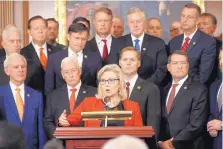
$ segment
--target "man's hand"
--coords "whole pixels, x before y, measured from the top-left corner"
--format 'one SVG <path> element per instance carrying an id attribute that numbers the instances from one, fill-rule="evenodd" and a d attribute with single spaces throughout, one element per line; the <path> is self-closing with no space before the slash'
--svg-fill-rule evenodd
<path id="1" fill-rule="evenodd" d="M 67 114 L 65 109 L 59 118 L 59 125 L 64 126 L 70 126 L 69 122 L 67 120 Z"/>
<path id="2" fill-rule="evenodd" d="M 160 148 L 163 149 L 174 149 L 173 144 L 172 146 L 172 142 L 173 138 L 170 139 L 165 141 L 159 141 L 159 143 L 158 143 Z"/>
<path id="3" fill-rule="evenodd" d="M 222 121 L 214 119 L 214 120 L 209 121 L 207 124 L 207 130 L 209 131 L 214 130 L 218 131 L 222 129 L 221 127 L 222 123 Z"/>
<path id="4" fill-rule="evenodd" d="M 211 137 L 217 137 L 218 133 L 218 131 L 214 130 L 210 130 L 209 133 Z"/>

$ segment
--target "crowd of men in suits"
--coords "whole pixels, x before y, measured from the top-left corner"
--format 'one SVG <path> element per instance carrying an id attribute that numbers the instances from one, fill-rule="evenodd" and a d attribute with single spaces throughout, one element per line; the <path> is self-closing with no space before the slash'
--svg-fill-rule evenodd
<path id="1" fill-rule="evenodd" d="M 205 149 L 204 140 L 210 140 L 209 136 L 214 137 L 213 149 L 222 149 L 222 53 L 221 42 L 212 36 L 218 22 L 212 14 L 205 13 L 201 14 L 201 9 L 195 4 L 190 3 L 184 6 L 181 13 L 180 21 L 174 21 L 170 28 L 170 41 L 167 46 L 162 38 L 162 26 L 158 18 L 149 19 L 146 26 L 146 14 L 141 8 L 130 8 L 127 13 L 127 21 L 130 33 L 122 37 L 123 23 L 119 17 L 113 17 L 112 12 L 109 8 L 101 7 L 95 11 L 93 22 L 89 22 L 86 18 L 80 17 L 75 19 L 68 29 L 67 37 L 68 43 L 67 47 L 56 42 L 58 34 L 59 23 L 53 18 L 45 19 L 41 16 L 34 16 L 28 22 L 28 32 L 32 39 L 31 43 L 21 49 L 21 35 L 19 30 L 13 25 L 6 26 L 2 34 L 2 45 L 4 49 L 0 51 L 0 119 L 6 120 L 17 125 L 23 129 L 25 139 L 26 149 L 42 148 L 47 138 L 54 138 L 53 133 L 59 121 L 66 123 L 65 117 L 83 101 L 85 97 L 94 96 L 97 92 L 97 72 L 104 66 L 110 64 L 117 64 L 121 67 L 126 83 L 126 89 L 129 99 L 139 104 L 144 125 L 150 125 L 154 128 L 158 146 L 162 149 Z M 69 102 L 72 95 L 71 88 L 75 88 L 76 104 L 70 109 Z M 89 40 L 90 23 L 93 23 L 96 34 L 93 38 Z M 76 58 L 78 65 L 74 63 L 66 57 Z"/>

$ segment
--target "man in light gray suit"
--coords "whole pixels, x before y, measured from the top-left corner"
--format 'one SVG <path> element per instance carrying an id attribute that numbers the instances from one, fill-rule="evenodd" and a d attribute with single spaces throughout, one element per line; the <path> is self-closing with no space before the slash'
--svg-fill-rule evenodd
<path id="1" fill-rule="evenodd" d="M 140 67 L 141 63 L 140 53 L 137 51 L 132 47 L 127 47 L 122 50 L 120 54 L 119 65 L 120 65 L 124 75 L 124 79 L 126 80 L 126 89 L 129 99 L 135 101 L 139 104 L 141 113 L 143 120 L 144 125 L 147 125 L 152 126 L 155 131 L 156 137 L 156 139 L 159 135 L 159 131 L 161 114 L 161 109 L 160 104 L 161 106 L 160 97 L 160 92 L 158 87 L 154 84 L 153 83 L 143 79 L 138 76 L 137 72 L 139 67 Z"/>

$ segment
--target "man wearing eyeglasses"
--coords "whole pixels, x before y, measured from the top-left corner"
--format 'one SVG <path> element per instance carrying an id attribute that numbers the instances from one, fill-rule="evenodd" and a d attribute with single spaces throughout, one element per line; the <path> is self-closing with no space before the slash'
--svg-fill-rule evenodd
<path id="1" fill-rule="evenodd" d="M 201 13 L 201 10 L 199 6 L 193 3 L 192 3 L 185 5 L 183 9 L 182 9 L 180 21 L 184 34 L 183 34 L 172 39 L 169 43 L 169 53 L 171 53 L 175 51 L 180 49 L 188 54 L 190 66 L 189 73 L 194 80 L 198 81 L 207 85 L 209 84 L 208 80 L 209 81 L 211 73 L 213 69 L 216 57 L 216 42 L 214 38 L 208 35 L 207 35 L 198 29 L 197 26 L 199 22 L 199 17 Z"/>
<path id="2" fill-rule="evenodd" d="M 54 137 L 53 134 L 58 124 L 59 125 L 69 125 L 68 121 L 67 120 L 67 115 L 71 113 L 84 99 L 86 97 L 88 97 L 95 96 L 96 92 L 95 88 L 90 86 L 84 85 L 80 79 L 81 77 L 81 69 L 75 57 L 67 57 L 62 60 L 61 65 L 61 74 L 66 83 L 61 87 L 57 88 L 47 95 L 47 102 L 45 111 L 44 122 L 44 128 L 47 135 L 50 139 Z M 59 121 L 61 123 L 58 123 L 58 119 Z"/>
<path id="3" fill-rule="evenodd" d="M 171 24 L 169 29 L 170 33 L 169 35 L 170 39 L 172 39 L 177 36 L 181 34 L 183 34 L 183 29 L 182 31 L 181 25 L 179 21 L 173 21 Z"/>
<path id="4" fill-rule="evenodd" d="M 0 53 L 0 86 L 7 84 L 8 84 L 9 80 L 9 77 L 5 74 L 4 69 L 4 61 L 10 54 L 15 52 L 19 53 L 21 48 L 21 35 L 19 29 L 14 26 L 10 25 L 3 30 L 2 35 L 2 43 L 1 43 L 4 49 L 5 50 L 1 50 Z"/>

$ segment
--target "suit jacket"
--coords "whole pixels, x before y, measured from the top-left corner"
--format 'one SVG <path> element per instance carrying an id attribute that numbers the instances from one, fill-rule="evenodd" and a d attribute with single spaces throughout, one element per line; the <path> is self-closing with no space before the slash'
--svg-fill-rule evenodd
<path id="1" fill-rule="evenodd" d="M 171 82 L 163 91 L 162 96 L 163 94 L 162 103 L 162 117 L 160 139 L 165 141 L 173 137 L 173 144 L 176 149 L 203 149 L 203 145 L 202 134 L 204 130 L 206 124 L 208 112 L 208 108 L 207 104 L 208 98 L 208 92 L 207 88 L 203 85 L 194 81 L 189 77 L 188 78 L 181 87 L 178 93 L 177 93 L 173 102 L 169 113 L 167 113 L 166 108 L 166 101 L 169 90 L 172 84 Z"/>
<path id="2" fill-rule="evenodd" d="M 80 124 L 81 122 L 81 112 L 99 111 L 103 111 L 105 106 L 101 99 L 97 99 L 96 97 L 87 97 L 89 98 L 85 98 L 85 100 L 69 115 L 68 115 L 67 119 L 70 124 L 74 126 Z M 132 111 L 132 116 L 131 120 L 125 120 L 124 122 L 124 126 L 143 126 L 142 117 L 141 119 L 140 109 L 138 105 L 139 104 L 135 102 L 130 100 L 124 100 L 123 103 L 124 109 L 127 111 Z M 101 121 L 99 120 L 91 120 L 89 121 L 84 121 L 84 126 L 87 127 L 100 127 Z"/>
<path id="3" fill-rule="evenodd" d="M 64 109 L 66 109 L 67 113 L 68 114 L 72 113 L 70 111 L 68 94 L 67 85 L 63 85 L 63 86 L 59 88 L 54 90 L 50 93 L 47 96 L 47 101 L 44 118 L 44 127 L 48 137 L 51 138 L 53 138 L 53 134 L 56 128 L 57 124 L 57 122 L 61 114 L 63 113 Z M 74 110 L 84 99 L 85 98 L 90 96 L 94 96 L 96 93 L 96 88 L 82 84 L 79 91 L 75 105 Z"/>
<path id="4" fill-rule="evenodd" d="M 220 111 L 218 109 L 217 97 L 218 93 L 219 90 L 222 82 L 222 80 L 218 80 L 216 81 L 211 85 L 209 95 L 210 95 L 209 100 L 210 98 L 210 110 L 209 121 L 216 119 L 222 121 L 222 107 Z M 214 144 L 213 149 L 222 149 L 222 131 L 218 131 L 218 136 L 214 138 Z"/>
<path id="5" fill-rule="evenodd" d="M 4 61 L 6 58 L 6 56 L 1 56 L 0 59 L 0 77 L 1 75 L 0 80 L 0 86 L 2 86 L 8 84 L 9 80 L 9 77 L 5 74 L 4 67 Z"/>
<path id="6" fill-rule="evenodd" d="M 188 55 L 189 59 L 189 65 L 190 69 L 189 72 L 190 76 L 194 78 L 194 80 L 207 84 L 214 66 L 216 57 L 216 40 L 212 37 L 204 33 L 199 30 L 197 30 L 190 42 L 187 51 L 186 51 Z M 176 50 L 180 50 L 183 42 L 184 34 L 182 34 L 172 39 L 169 43 L 169 47 L 170 53 L 171 53 Z"/>
<path id="7" fill-rule="evenodd" d="M 139 104 L 142 117 L 144 125 L 151 126 L 152 126 L 156 133 L 156 136 L 158 139 L 160 126 L 161 116 L 161 109 L 160 92 L 158 87 L 154 84 L 139 77 L 138 77 L 131 93 L 129 99 L 134 101 L 138 103 Z"/>
<path id="8" fill-rule="evenodd" d="M 27 78 L 25 82 L 26 84 L 32 88 L 37 90 L 43 93 L 44 91 L 44 85 L 45 79 L 44 81 L 45 72 L 41 64 L 38 56 L 31 42 L 30 44 L 23 48 L 20 52 L 27 60 L 33 63 L 33 65 L 32 67 L 28 67 L 27 72 L 28 70 L 27 74 L 30 74 Z M 55 47 L 48 44 L 47 45 L 47 49 L 48 59 L 51 54 L 56 52 L 59 50 L 55 48 Z"/>
<path id="9" fill-rule="evenodd" d="M 68 50 L 63 50 L 61 51 L 51 55 L 49 58 L 47 66 L 47 68 L 45 76 L 45 93 L 48 93 L 54 89 L 60 87 L 66 83 L 62 77 L 61 70 L 61 61 L 66 57 L 68 57 Z M 96 83 L 97 77 L 97 73 L 100 69 L 102 66 L 101 62 L 99 61 L 97 56 L 91 53 L 84 49 L 83 52 L 83 58 L 81 79 L 82 83 L 88 85 L 93 86 L 97 86 Z"/>
<path id="10" fill-rule="evenodd" d="M 4 99 L 1 95 L 0 97 L 0 121 L 5 120 L 5 112 Z"/>
<path id="11" fill-rule="evenodd" d="M 147 35 L 149 34 L 144 34 L 144 37 L 141 48 L 141 65 L 138 70 L 138 73 L 141 78 L 148 80 L 156 84 L 156 85 L 160 85 L 164 78 L 166 74 L 167 55 L 165 47 L 165 42 L 161 39 L 153 36 Z M 120 41 L 121 39 L 121 50 L 126 47 L 131 46 L 133 46 L 132 37 L 131 39 L 131 34 L 129 34 L 119 38 Z"/>
<path id="12" fill-rule="evenodd" d="M 11 88 L 9 84 L 6 85 L 1 87 L 0 90 L 0 94 L 4 99 L 5 112 L 6 120 L 11 123 L 13 123 L 18 126 L 22 128 L 25 138 L 26 149 L 42 149 L 46 141 L 46 138 L 45 133 L 43 127 L 43 109 L 42 96 L 40 93 L 25 85 L 25 96 L 24 102 L 25 100 L 23 120 L 21 123 L 18 113 L 17 109 L 13 95 Z"/>
<path id="13" fill-rule="evenodd" d="M 120 41 L 113 37 L 112 36 L 112 41 L 110 49 L 110 52 L 108 56 L 107 61 L 103 61 L 103 60 L 99 51 L 96 41 L 95 37 L 93 38 L 86 43 L 86 45 L 85 49 L 90 53 L 91 53 L 92 56 L 96 58 L 96 59 L 93 60 L 96 61 L 101 64 L 102 64 L 102 67 L 107 64 L 118 64 L 119 57 L 120 51 L 121 50 L 117 47 L 121 44 Z"/>
<path id="14" fill-rule="evenodd" d="M 67 48 L 67 46 L 61 44 L 56 42 L 56 43 L 55 47 L 60 50 L 66 50 Z"/>

